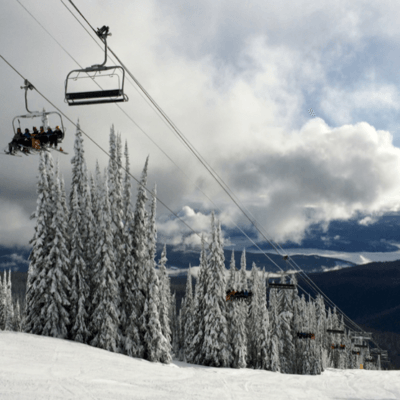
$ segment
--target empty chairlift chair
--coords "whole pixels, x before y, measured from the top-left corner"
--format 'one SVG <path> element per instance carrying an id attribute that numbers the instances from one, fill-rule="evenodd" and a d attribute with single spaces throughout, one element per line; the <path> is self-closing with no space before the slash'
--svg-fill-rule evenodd
<path id="1" fill-rule="evenodd" d="M 67 76 L 65 83 L 65 101 L 71 106 L 110 103 L 123 102 L 128 101 L 128 97 L 124 92 L 125 70 L 120 66 L 106 66 L 107 58 L 107 36 L 110 36 L 109 27 L 104 26 L 97 30 L 97 34 L 105 44 L 105 58 L 102 64 L 96 65 L 83 69 L 71 71 Z"/>

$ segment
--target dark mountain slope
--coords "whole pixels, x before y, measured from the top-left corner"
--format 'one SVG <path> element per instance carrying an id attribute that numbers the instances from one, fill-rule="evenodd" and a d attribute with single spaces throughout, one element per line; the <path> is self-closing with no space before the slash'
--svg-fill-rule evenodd
<path id="1" fill-rule="evenodd" d="M 336 304 L 352 319 L 359 323 L 364 324 L 381 331 L 388 331 L 400 333 L 400 259 L 399 261 L 380 263 L 372 263 L 320 274 L 310 274 L 311 278 L 330 299 Z"/>

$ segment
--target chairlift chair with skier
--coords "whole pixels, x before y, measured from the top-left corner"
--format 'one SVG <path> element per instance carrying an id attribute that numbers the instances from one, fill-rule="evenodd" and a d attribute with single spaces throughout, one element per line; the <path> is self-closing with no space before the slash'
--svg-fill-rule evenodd
<path id="1" fill-rule="evenodd" d="M 54 111 L 46 112 L 44 108 L 43 111 L 30 111 L 28 105 L 27 92 L 36 88 L 27 80 L 24 81 L 25 85 L 20 88 L 25 90 L 25 107 L 28 114 L 20 115 L 13 118 L 12 122 L 14 137 L 9 147 L 7 154 L 16 155 L 17 152 L 21 152 L 27 155 L 49 148 L 42 145 L 44 141 L 56 144 L 56 150 L 64 153 L 61 148 L 57 150 L 57 144 L 63 141 L 65 134 L 65 129 L 62 118 L 60 113 Z M 31 131 L 34 126 L 43 127 L 43 131 L 40 135 L 38 131 Z M 49 130 L 50 126 L 54 127 Z"/>
<path id="2" fill-rule="evenodd" d="M 124 92 L 125 71 L 123 67 L 119 66 L 106 66 L 108 45 L 107 44 L 107 37 L 112 36 L 107 25 L 97 29 L 97 34 L 103 42 L 105 46 L 105 58 L 102 64 L 96 64 L 84 69 L 79 69 L 71 71 L 67 76 L 65 83 L 65 99 L 68 105 L 72 106 L 96 104 L 123 102 L 128 101 L 128 97 Z"/>

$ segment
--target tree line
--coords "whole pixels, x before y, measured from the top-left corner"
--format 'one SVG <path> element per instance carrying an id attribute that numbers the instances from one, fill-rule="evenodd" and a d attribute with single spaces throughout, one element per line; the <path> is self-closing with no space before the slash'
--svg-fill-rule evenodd
<path id="1" fill-rule="evenodd" d="M 72 185 L 67 198 L 64 181 L 49 152 L 40 153 L 36 211 L 32 216 L 36 221 L 28 272 L 25 307 L 22 317 L 18 303 L 12 301 L 10 273 L 0 284 L 0 328 L 72 340 L 129 356 L 168 364 L 174 356 L 187 362 L 206 366 L 262 369 L 284 373 L 319 374 L 326 368 L 358 368 L 360 359 L 353 349 L 350 333 L 334 334 L 326 332 L 331 328 L 345 331 L 343 318 L 339 318 L 335 310 L 326 310 L 322 296 L 312 300 L 298 294 L 295 275 L 290 276 L 295 290 L 268 289 L 268 275 L 253 264 L 249 278 L 246 271 L 246 252 L 241 253 L 240 270 L 236 268 L 233 251 L 229 271 L 225 267 L 221 226 L 212 212 L 210 237 L 207 244 L 203 235 L 196 287 L 193 293 L 191 271 L 189 267 L 185 296 L 178 314 L 166 269 L 167 257 L 165 245 L 159 260 L 155 261 L 157 241 L 156 214 L 156 186 L 152 192 L 150 204 L 146 191 L 148 163 L 147 158 L 137 190 L 136 203 L 132 208 L 129 154 L 126 142 L 124 152 L 125 164 L 123 169 L 121 137 L 111 127 L 110 138 L 110 161 L 103 175 L 97 163 L 94 175 L 88 173 L 85 160 L 82 134 L 78 123 L 72 161 Z M 250 301 L 226 301 L 226 290 L 252 291 Z"/>

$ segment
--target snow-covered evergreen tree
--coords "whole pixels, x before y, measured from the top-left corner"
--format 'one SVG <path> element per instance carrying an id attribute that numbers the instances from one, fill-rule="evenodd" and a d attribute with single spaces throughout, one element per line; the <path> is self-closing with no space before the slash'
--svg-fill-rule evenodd
<path id="1" fill-rule="evenodd" d="M 7 275 L 5 272 L 4 283 L 4 289 L 6 294 L 5 297 L 5 330 L 8 331 L 13 331 L 14 329 L 14 311 L 12 295 L 11 273 L 11 269 L 10 269 L 8 274 L 8 278 L 7 280 Z"/>
<path id="2" fill-rule="evenodd" d="M 27 276 L 25 316 L 23 325 L 26 333 L 42 334 L 44 323 L 41 312 L 44 305 L 44 291 L 46 287 L 46 282 L 42 282 L 43 276 L 46 276 L 46 268 L 47 248 L 50 240 L 51 234 L 49 221 L 51 216 L 48 212 L 49 206 L 51 202 L 51 194 L 49 188 L 48 176 L 44 153 L 40 153 L 39 170 L 39 178 L 37 186 L 37 206 L 34 215 L 36 222 L 34 236 L 30 242 L 32 245 L 32 250 L 29 257 L 30 263 Z"/>
<path id="3" fill-rule="evenodd" d="M 261 309 L 260 294 L 259 275 L 258 270 L 254 262 L 251 270 L 251 288 L 252 294 L 249 312 L 247 328 L 248 330 L 248 363 L 254 368 L 260 368 L 260 358 L 261 346 L 259 341 L 260 337 L 261 317 L 260 319 Z"/>
<path id="4" fill-rule="evenodd" d="M 276 289 L 270 289 L 269 300 L 269 339 L 270 337 L 268 353 L 270 365 L 270 370 L 274 372 L 280 372 L 281 368 L 280 363 L 280 349 L 279 347 L 281 334 L 280 329 L 278 308 L 277 291 Z"/>
<path id="5" fill-rule="evenodd" d="M 169 363 L 171 360 L 171 347 L 169 343 L 162 333 L 159 314 L 159 302 L 160 298 L 159 289 L 159 281 L 152 261 L 148 260 L 148 266 L 147 270 L 149 275 L 146 280 L 148 286 L 146 291 L 147 295 L 145 302 L 143 315 L 141 319 L 145 324 L 144 328 L 145 332 L 144 339 L 144 343 L 145 349 L 144 358 L 153 361 L 165 363 Z"/>
<path id="6" fill-rule="evenodd" d="M 82 216 L 82 212 L 78 201 L 77 186 L 72 186 L 71 213 L 69 222 L 70 238 L 70 260 L 71 282 L 70 307 L 71 329 L 70 335 L 71 339 L 83 343 L 87 343 L 89 339 L 88 320 L 88 316 L 87 304 L 89 300 L 90 290 L 87 277 L 86 264 L 84 260 L 84 247 L 79 229 Z"/>
<path id="7" fill-rule="evenodd" d="M 0 330 L 4 330 L 5 324 L 5 320 L 6 308 L 5 304 L 6 300 L 6 293 L 4 289 L 3 283 L 1 275 L 0 276 Z M 5 274 L 5 272 L 4 271 L 3 274 L 3 278 Z"/>
<path id="8" fill-rule="evenodd" d="M 189 348 L 188 358 L 192 363 L 199 364 L 203 364 L 204 360 L 203 346 L 205 330 L 205 317 L 206 307 L 205 296 L 207 292 L 208 271 L 207 264 L 207 259 L 204 235 L 202 235 L 201 242 L 201 249 L 199 271 L 195 291 L 193 311 L 193 330 L 195 334 Z"/>
<path id="9" fill-rule="evenodd" d="M 212 213 L 212 238 L 209 250 L 210 254 L 207 266 L 208 270 L 207 279 L 207 291 L 205 295 L 205 329 L 203 346 L 204 360 L 205 365 L 220 367 L 225 367 L 229 365 L 231 355 L 230 354 L 228 344 L 228 333 L 226 315 L 226 308 L 225 291 L 226 285 L 225 268 L 223 254 L 223 250 L 221 247 L 220 227 L 216 224 L 214 213 Z"/>
<path id="10" fill-rule="evenodd" d="M 93 277 L 94 281 L 93 301 L 93 312 L 91 316 L 90 331 L 93 337 L 91 344 L 96 347 L 111 351 L 116 352 L 119 341 L 118 334 L 118 328 L 119 324 L 116 300 L 118 295 L 118 288 L 116 279 L 115 262 L 111 224 L 109 199 L 107 182 L 105 182 L 102 208 L 100 217 L 99 236 L 98 234 L 99 241 L 96 256 L 94 262 L 95 269 Z"/>
<path id="11" fill-rule="evenodd" d="M 195 334 L 193 327 L 194 313 L 194 304 L 192 286 L 191 265 L 189 267 L 187 275 L 187 279 L 185 295 L 185 305 L 183 313 L 184 319 L 184 353 L 185 361 L 192 362 L 190 358 L 191 355 L 190 348 L 192 342 Z"/>
<path id="12" fill-rule="evenodd" d="M 280 312 L 279 319 L 281 335 L 280 346 L 280 354 L 281 372 L 289 374 L 294 372 L 294 360 L 295 356 L 294 335 L 294 312 L 293 308 L 294 300 L 294 294 L 292 290 L 281 290 L 279 297 L 280 304 L 279 307 Z M 286 283 L 284 277 L 282 277 L 282 283 Z"/>
<path id="13" fill-rule="evenodd" d="M 134 214 L 134 224 L 131 232 L 132 236 L 132 252 L 134 264 L 132 272 L 134 273 L 133 277 L 135 293 L 135 301 L 133 305 L 134 309 L 131 316 L 129 318 L 130 332 L 136 332 L 138 329 L 140 336 L 140 340 L 136 342 L 136 357 L 143 358 L 144 354 L 144 337 L 146 333 L 146 325 L 141 317 L 144 311 L 145 302 L 148 295 L 147 291 L 148 287 L 147 278 L 152 275 L 148 274 L 150 266 L 149 259 L 148 241 L 147 220 L 148 218 L 146 208 L 147 197 L 145 188 L 147 183 L 147 179 L 148 157 L 147 159 L 142 174 L 137 196 L 136 206 Z"/>
<path id="14" fill-rule="evenodd" d="M 269 315 L 267 307 L 266 292 L 266 275 L 265 268 L 262 274 L 262 279 L 259 280 L 260 310 L 260 320 L 259 337 L 258 341 L 260 344 L 260 354 L 259 367 L 262 369 L 269 369 L 270 365 L 269 352 Z"/>
<path id="15" fill-rule="evenodd" d="M 166 246 L 165 244 L 158 264 L 159 268 L 160 294 L 160 322 L 163 335 L 167 339 L 168 343 L 171 343 L 171 322 L 175 315 L 172 315 L 170 280 L 166 270 L 167 257 L 166 256 Z"/>
<path id="16" fill-rule="evenodd" d="M 68 277 L 69 269 L 69 261 L 67 243 L 66 218 L 62 201 L 60 182 L 59 177 L 51 171 L 52 159 L 51 155 L 47 153 L 49 173 L 49 183 L 51 179 L 52 184 L 48 186 L 52 187 L 51 200 L 53 207 L 50 231 L 51 229 L 51 239 L 48 245 L 48 255 L 45 261 L 45 268 L 46 274 L 41 275 L 42 279 L 42 284 L 45 285 L 44 292 L 44 303 L 41 312 L 44 324 L 41 334 L 45 336 L 64 338 L 68 337 L 68 328 L 70 323 L 69 306 L 70 304 L 68 298 L 70 291 L 70 281 Z"/>

